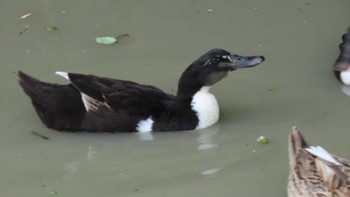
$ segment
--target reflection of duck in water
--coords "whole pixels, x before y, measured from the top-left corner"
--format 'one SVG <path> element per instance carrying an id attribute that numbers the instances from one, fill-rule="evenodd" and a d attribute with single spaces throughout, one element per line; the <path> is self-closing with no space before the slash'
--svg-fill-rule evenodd
<path id="1" fill-rule="evenodd" d="M 243 57 L 233 54 L 222 49 L 213 49 L 197 59 L 183 72 L 178 84 L 178 91 L 176 96 L 165 93 L 156 87 L 138 84 L 134 82 L 87 75 L 60 72 L 56 73 L 69 80 L 71 84 L 65 85 L 49 84 L 38 80 L 19 71 L 20 84 L 25 92 L 31 99 L 36 110 L 43 123 L 48 127 L 56 130 L 102 132 L 134 132 L 187 130 L 205 128 L 217 122 L 219 115 L 218 105 L 215 96 L 209 92 L 210 87 L 222 79 L 231 71 L 241 68 L 251 67 L 259 64 L 264 61 L 264 57 L 260 56 Z"/>
<path id="2" fill-rule="evenodd" d="M 336 76 L 342 83 L 346 85 L 350 85 L 350 28 L 349 28 L 347 33 L 342 36 L 342 38 L 343 42 L 339 45 L 340 50 L 340 54 L 336 61 L 334 65 L 334 71 Z"/>
<path id="3" fill-rule="evenodd" d="M 321 147 L 317 146 L 309 146 L 297 128 L 294 127 L 289 137 L 289 150 L 290 170 L 288 184 L 288 197 L 350 197 L 350 161 L 338 157 L 329 153 Z"/>

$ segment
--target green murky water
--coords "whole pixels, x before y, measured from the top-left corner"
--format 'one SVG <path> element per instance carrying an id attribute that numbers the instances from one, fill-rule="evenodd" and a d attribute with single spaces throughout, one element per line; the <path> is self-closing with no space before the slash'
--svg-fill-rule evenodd
<path id="1" fill-rule="evenodd" d="M 348 142 L 350 135 L 349 106 L 350 98 L 341 92 L 341 87 L 332 74 L 332 65 L 337 56 L 340 37 L 349 26 L 350 2 L 346 0 L 332 1 L 323 0 L 287 1 L 232 0 L 130 1 L 122 0 L 84 1 L 52 0 L 18 1 L 2 0 L 0 8 L 1 74 L 0 155 L 0 196 L 82 196 L 86 197 L 105 196 L 133 197 L 138 196 L 209 196 L 257 196 L 272 197 L 286 196 L 286 182 L 288 171 L 287 148 L 287 136 L 292 126 L 297 124 L 311 143 L 322 145 L 330 151 L 349 159 Z M 257 67 L 235 72 L 212 89 L 221 105 L 221 117 L 219 123 L 209 129 L 175 133 L 156 133 L 152 136 L 139 136 L 135 134 L 78 134 L 60 133 L 45 128 L 36 115 L 29 100 L 18 86 L 16 72 L 22 70 L 46 81 L 66 83 L 52 73 L 58 70 L 86 73 L 132 80 L 142 83 L 155 85 L 169 92 L 175 92 L 178 77 L 188 64 L 208 50 L 216 47 L 223 48 L 242 55 L 263 55 L 268 59 Z M 132 35 L 117 45 L 101 45 L 94 43 L 97 36 L 116 36 L 125 33 Z M 254 140 L 263 134 L 271 141 L 268 145 L 260 145 Z M 49 141 L 33 135 L 32 130 L 45 135 Z M 48 32 L 44 26 L 56 26 L 59 30 Z M 26 19 L 18 18 L 29 11 L 34 13 Z"/>

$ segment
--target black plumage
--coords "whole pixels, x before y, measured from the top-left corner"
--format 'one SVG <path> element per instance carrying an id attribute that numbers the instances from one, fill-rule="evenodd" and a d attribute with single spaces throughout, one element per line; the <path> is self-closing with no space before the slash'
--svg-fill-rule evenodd
<path id="1" fill-rule="evenodd" d="M 86 111 L 83 104 L 81 100 L 80 92 L 75 89 L 72 84 L 66 85 L 59 85 L 42 82 L 21 72 L 18 73 L 20 79 L 19 82 L 23 89 L 26 94 L 31 98 L 33 106 L 41 119 L 47 127 L 52 128 L 58 130 L 65 130 L 76 131 L 81 130 L 81 124 L 83 120 Z"/>
<path id="2" fill-rule="evenodd" d="M 239 68 L 255 66 L 265 60 L 262 56 L 243 57 L 233 54 L 222 49 L 213 49 L 205 54 L 195 61 L 185 70 L 180 79 L 178 85 L 178 92 L 176 96 L 168 94 L 153 86 L 139 84 L 134 82 L 82 74 L 66 73 L 71 83 L 66 85 L 59 85 L 42 82 L 20 71 L 19 72 L 19 82 L 25 92 L 31 99 L 35 109 L 44 124 L 48 127 L 56 130 L 65 131 L 112 132 L 127 132 L 140 131 L 145 129 L 140 129 L 141 125 L 140 121 L 151 120 L 149 131 L 174 131 L 196 129 L 200 120 L 199 112 L 193 109 L 193 97 L 204 86 L 211 86 L 226 76 L 228 72 Z"/>
<path id="3" fill-rule="evenodd" d="M 349 70 L 350 66 L 350 28 L 349 26 L 347 33 L 343 34 L 342 37 L 342 43 L 339 45 L 340 53 L 337 59 L 334 64 L 334 72 L 337 79 L 343 83 L 347 85 L 350 85 L 349 82 L 349 80 L 344 79 L 341 75 L 342 72 L 346 72 Z"/>

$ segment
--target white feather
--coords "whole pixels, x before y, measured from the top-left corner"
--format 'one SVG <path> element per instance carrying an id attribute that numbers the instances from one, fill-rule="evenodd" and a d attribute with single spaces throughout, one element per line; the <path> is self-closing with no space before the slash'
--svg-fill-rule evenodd
<path id="1" fill-rule="evenodd" d="M 311 146 L 307 148 L 304 149 L 306 150 L 310 153 L 324 160 L 332 163 L 336 165 L 343 165 L 341 164 L 332 157 L 326 150 L 319 146 Z"/>
<path id="2" fill-rule="evenodd" d="M 148 132 L 152 131 L 152 127 L 154 122 L 150 116 L 148 119 L 146 119 L 139 121 L 139 123 L 137 125 L 136 130 L 139 132 Z"/>
<path id="3" fill-rule="evenodd" d="M 219 117 L 219 107 L 216 99 L 214 95 L 209 92 L 210 86 L 203 86 L 193 97 L 191 104 L 192 108 L 197 114 L 199 121 L 197 126 L 196 129 L 200 129 L 208 127 L 212 125 L 218 121 Z"/>
<path id="4" fill-rule="evenodd" d="M 65 78 L 65 79 L 70 80 L 67 72 L 60 71 L 56 71 L 55 74 Z"/>

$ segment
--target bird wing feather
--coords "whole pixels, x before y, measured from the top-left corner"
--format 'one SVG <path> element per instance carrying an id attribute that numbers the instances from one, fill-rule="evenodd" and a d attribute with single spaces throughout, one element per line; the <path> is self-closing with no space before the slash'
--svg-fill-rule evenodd
<path id="1" fill-rule="evenodd" d="M 69 73 L 69 78 L 72 84 L 82 93 L 82 97 L 87 110 L 96 110 L 101 106 L 105 106 L 114 111 L 125 110 L 131 114 L 140 115 L 151 116 L 166 110 L 175 103 L 175 96 L 168 94 L 153 86 L 139 84 L 134 82 L 95 76 L 91 75 L 73 74 Z"/>

